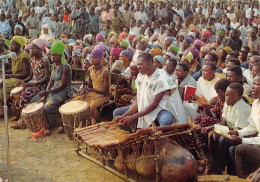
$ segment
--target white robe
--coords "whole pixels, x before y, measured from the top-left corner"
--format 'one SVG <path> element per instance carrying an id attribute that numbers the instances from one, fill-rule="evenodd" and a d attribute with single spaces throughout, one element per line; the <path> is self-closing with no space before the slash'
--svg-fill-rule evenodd
<path id="1" fill-rule="evenodd" d="M 158 113 L 162 110 L 166 110 L 170 112 L 173 116 L 176 122 L 172 124 L 174 124 L 187 122 L 187 118 L 185 114 L 182 102 L 176 84 L 166 72 L 165 70 L 161 69 L 157 69 L 149 78 L 147 75 L 143 75 L 139 73 L 135 82 L 135 85 L 137 89 L 137 95 L 138 111 L 140 111 L 152 103 L 152 100 L 154 96 L 164 91 L 167 91 L 159 103 L 156 109 L 150 113 L 142 117 L 138 117 L 138 123 L 137 128 L 148 128 L 151 124 L 157 117 Z"/>

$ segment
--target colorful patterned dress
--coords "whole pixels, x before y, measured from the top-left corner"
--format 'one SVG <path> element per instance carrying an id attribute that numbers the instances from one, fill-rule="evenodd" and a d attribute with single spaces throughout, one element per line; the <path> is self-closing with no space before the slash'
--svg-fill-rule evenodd
<path id="1" fill-rule="evenodd" d="M 224 103 L 219 99 L 218 99 L 215 105 L 211 110 L 212 112 L 215 116 L 211 117 L 206 115 L 200 115 L 195 118 L 195 121 L 202 127 L 204 127 L 211 126 L 220 122 L 222 117 L 222 112 L 224 105 Z M 208 138 L 206 133 L 198 133 L 199 138 L 202 144 L 203 143 L 207 143 Z"/>
<path id="2" fill-rule="evenodd" d="M 15 103 L 16 108 L 20 111 L 29 103 L 31 98 L 36 95 L 41 91 L 44 90 L 44 86 L 46 85 L 41 85 L 37 84 L 39 85 L 35 85 L 32 87 L 25 87 L 24 91 L 20 94 L 20 101 L 19 103 Z M 44 78 L 44 66 L 45 62 L 48 62 L 48 60 L 43 58 L 36 60 L 34 56 L 31 60 L 31 66 L 33 75 L 32 79 L 29 83 L 33 82 L 38 81 Z"/>

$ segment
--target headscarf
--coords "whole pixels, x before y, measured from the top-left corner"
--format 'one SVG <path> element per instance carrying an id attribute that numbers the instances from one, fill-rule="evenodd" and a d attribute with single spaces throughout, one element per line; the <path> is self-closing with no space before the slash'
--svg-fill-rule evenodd
<path id="1" fill-rule="evenodd" d="M 64 55 L 64 51 L 65 47 L 62 41 L 58 40 L 56 40 L 52 45 L 51 49 L 51 53 L 53 53 L 58 54 L 62 56 L 61 59 L 61 64 L 65 64 L 66 62 Z"/>
<path id="2" fill-rule="evenodd" d="M 173 53 L 169 52 L 165 53 L 165 55 L 169 56 L 171 58 L 175 58 L 175 55 Z"/>
<path id="3" fill-rule="evenodd" d="M 186 59 L 190 64 L 193 59 L 193 56 L 191 52 L 189 52 L 181 57 L 183 58 L 181 59 Z"/>
<path id="4" fill-rule="evenodd" d="M 188 42 L 189 45 L 194 42 L 193 41 L 190 37 L 185 36 L 187 37 L 184 37 L 184 41 Z"/>
<path id="5" fill-rule="evenodd" d="M 201 52 L 205 52 L 206 53 L 210 52 L 211 48 L 207 45 L 203 46 L 202 46 L 200 50 Z"/>
<path id="6" fill-rule="evenodd" d="M 35 39 L 30 43 L 36 46 L 42 50 L 42 54 L 43 52 L 46 48 L 48 46 L 48 42 L 46 40 L 42 39 Z"/>
<path id="7" fill-rule="evenodd" d="M 200 53 L 197 49 L 194 48 L 189 50 L 192 54 L 194 59 L 196 59 L 200 54 Z"/>
<path id="8" fill-rule="evenodd" d="M 202 32 L 202 36 L 205 35 L 206 35 L 207 39 L 207 42 L 209 42 L 209 38 L 211 37 L 211 34 L 209 33 L 210 32 L 204 29 Z"/>
<path id="9" fill-rule="evenodd" d="M 163 49 L 163 45 L 158 41 L 157 41 L 153 43 L 153 46 L 156 46 L 160 48 L 161 49 Z"/>
<path id="10" fill-rule="evenodd" d="M 161 56 L 158 55 L 153 58 L 155 59 L 159 62 L 160 62 L 161 65 L 164 66 L 165 62 L 164 58 Z"/>
<path id="11" fill-rule="evenodd" d="M 232 48 L 228 46 L 227 46 L 223 48 L 222 48 L 227 54 L 231 52 L 232 52 Z"/>
<path id="12" fill-rule="evenodd" d="M 103 55 L 103 52 L 104 50 L 102 46 L 97 46 L 97 47 L 93 49 L 90 55 L 97 58 L 101 60 Z"/>
<path id="13" fill-rule="evenodd" d="M 195 40 L 194 43 L 194 45 L 198 45 L 199 47 L 200 48 L 201 48 L 203 44 L 201 40 Z"/>
<path id="14" fill-rule="evenodd" d="M 135 35 L 129 35 L 128 38 L 128 40 L 131 40 L 135 38 Z"/>
<path id="15" fill-rule="evenodd" d="M 157 56 L 158 55 L 163 56 L 163 53 L 161 49 L 157 47 L 155 47 L 151 49 L 150 52 L 153 56 Z"/>
<path id="16" fill-rule="evenodd" d="M 83 47 L 79 46 L 75 46 L 74 45 L 73 50 L 78 50 L 82 51 L 83 49 Z"/>
<path id="17" fill-rule="evenodd" d="M 22 33 L 23 29 L 23 26 L 19 24 L 17 24 L 16 23 L 15 28 L 19 28 L 21 31 Z"/>
<path id="18" fill-rule="evenodd" d="M 26 38 L 21 36 L 14 36 L 11 40 L 15 41 L 16 42 L 20 45 L 20 49 L 23 50 L 23 47 L 26 46 L 27 42 Z"/>
<path id="19" fill-rule="evenodd" d="M 72 39 L 69 39 L 68 42 L 68 44 L 75 43 L 76 43 L 76 41 Z"/>
<path id="20" fill-rule="evenodd" d="M 42 25 L 41 33 L 41 37 L 43 35 L 48 35 L 49 37 L 53 37 L 51 29 L 49 25 L 47 24 L 43 24 L 45 25 Z M 43 28 L 44 29 L 48 29 L 48 34 L 44 34 Z"/>
<path id="21" fill-rule="evenodd" d="M 172 44 L 174 40 L 175 42 L 175 38 L 172 36 L 168 37 L 166 37 L 165 41 L 168 40 L 169 40 Z"/>
<path id="22" fill-rule="evenodd" d="M 121 49 L 116 48 L 112 48 L 110 52 L 110 54 L 113 54 L 119 57 L 120 52 L 121 54 Z"/>
<path id="23" fill-rule="evenodd" d="M 188 36 L 192 36 L 194 40 L 195 36 L 196 38 L 196 33 L 194 32 L 189 32 Z"/>
<path id="24" fill-rule="evenodd" d="M 170 48 L 176 55 L 179 51 L 179 48 L 178 47 L 170 46 L 169 45 L 168 50 Z"/>
<path id="25" fill-rule="evenodd" d="M 100 41 L 104 42 L 104 38 L 103 34 L 99 33 L 96 35 L 96 40 L 102 40 Z"/>
<path id="26" fill-rule="evenodd" d="M 82 54 L 80 50 L 78 49 L 74 50 L 73 51 L 72 56 L 77 55 L 78 57 L 82 57 Z"/>
<path id="27" fill-rule="evenodd" d="M 113 31 L 109 33 L 108 36 L 109 38 L 111 34 L 116 37 L 117 37 L 117 33 L 116 33 Z"/>
<path id="28" fill-rule="evenodd" d="M 123 39 L 120 43 L 120 46 L 122 46 L 126 48 L 128 48 L 129 44 L 127 40 Z"/>
<path id="29" fill-rule="evenodd" d="M 133 55 L 134 53 L 132 49 L 129 48 L 127 49 L 123 51 L 122 50 L 122 54 L 126 55 L 128 57 L 129 61 L 132 61 Z"/>
<path id="30" fill-rule="evenodd" d="M 219 36 L 223 38 L 225 35 L 223 30 L 222 29 L 218 29 L 216 32 L 216 36 Z"/>
<path id="31" fill-rule="evenodd" d="M 83 40 L 87 39 L 87 40 L 91 41 L 93 38 L 92 34 L 88 34 L 84 36 Z"/>
<path id="32" fill-rule="evenodd" d="M 109 42 L 114 42 L 118 44 L 119 44 L 119 40 L 114 36 L 110 38 L 112 39 L 109 40 Z"/>
<path id="33" fill-rule="evenodd" d="M 61 33 L 60 37 L 63 37 L 67 39 L 68 37 L 69 36 L 64 33 Z"/>
<path id="34" fill-rule="evenodd" d="M 123 32 L 119 35 L 118 39 L 126 39 L 126 34 L 127 33 Z"/>

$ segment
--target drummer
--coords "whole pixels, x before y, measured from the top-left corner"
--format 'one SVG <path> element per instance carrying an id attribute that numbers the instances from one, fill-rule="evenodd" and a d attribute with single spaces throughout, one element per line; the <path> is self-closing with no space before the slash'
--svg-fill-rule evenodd
<path id="1" fill-rule="evenodd" d="M 137 98 L 128 111 L 121 116 L 114 117 L 114 122 L 119 122 L 126 126 L 130 126 L 134 121 L 138 119 L 137 128 L 146 128 L 150 127 L 153 121 L 156 121 L 159 126 L 165 126 L 174 124 L 187 122 L 187 120 L 182 103 L 177 87 L 174 82 L 166 72 L 162 69 L 156 69 L 153 65 L 153 58 L 150 53 L 142 52 L 138 57 L 137 62 L 137 66 L 139 70 L 139 73 L 135 82 L 137 90 Z"/>
<path id="2" fill-rule="evenodd" d="M 88 102 L 89 106 L 90 122 L 93 124 L 97 122 L 99 117 L 99 113 L 97 109 L 97 108 L 101 106 L 110 100 L 109 93 L 109 72 L 105 66 L 104 68 L 101 64 L 101 60 L 103 56 L 104 47 L 102 45 L 98 45 L 91 53 L 91 61 L 92 66 L 88 69 L 87 73 L 88 77 L 88 88 L 85 88 L 81 89 L 80 93 L 76 95 L 76 97 L 72 100 L 83 100 L 87 102 Z"/>
<path id="3" fill-rule="evenodd" d="M 34 39 L 31 44 L 30 48 L 31 60 L 31 65 L 30 76 L 24 80 L 22 81 L 17 83 L 16 86 L 20 86 L 24 87 L 24 91 L 20 94 L 20 100 L 19 102 L 15 102 L 16 109 L 19 110 L 18 114 L 15 118 L 15 120 L 19 119 L 19 114 L 22 110 L 30 101 L 36 95 L 45 88 L 49 79 L 49 61 L 46 57 L 44 52 L 46 47 L 48 46 L 48 42 L 46 40 L 40 39 Z M 24 123 L 22 126 L 18 124 L 18 125 L 12 127 L 16 129 L 24 128 Z M 15 99 L 11 97 L 13 101 Z"/>
<path id="4" fill-rule="evenodd" d="M 64 55 L 64 51 L 65 47 L 63 43 L 59 40 L 58 40 L 53 43 L 53 44 L 51 48 L 51 60 L 53 64 L 51 68 L 51 75 L 50 80 L 46 89 L 46 91 L 41 91 L 38 95 L 41 99 L 39 100 L 45 102 L 44 110 L 47 119 L 49 127 L 53 126 L 54 122 L 60 117 L 59 109 L 58 111 L 60 105 L 67 99 L 71 97 L 70 86 L 71 88 L 72 71 L 69 65 L 66 61 Z M 61 133 L 63 131 L 63 127 L 60 126 L 57 130 L 57 133 Z M 44 133 L 44 135 L 50 135 L 50 130 L 46 129 Z"/>
<path id="5" fill-rule="evenodd" d="M 10 93 L 10 92 L 15 86 L 15 84 L 23 79 L 27 78 L 30 74 L 30 57 L 24 50 L 23 52 L 23 48 L 27 43 L 27 42 L 25 38 L 21 36 L 15 36 L 11 39 L 10 46 L 10 50 L 11 52 L 15 52 L 17 56 L 15 58 L 11 58 L 11 70 L 7 70 L 5 75 L 6 81 L 6 92 L 8 98 Z M 3 113 L 3 90 L 1 87 L 0 92 L 0 115 L 4 114 Z"/>

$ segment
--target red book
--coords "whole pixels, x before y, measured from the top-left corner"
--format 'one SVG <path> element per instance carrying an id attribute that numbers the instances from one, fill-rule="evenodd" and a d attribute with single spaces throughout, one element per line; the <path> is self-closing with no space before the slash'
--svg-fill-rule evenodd
<path id="1" fill-rule="evenodd" d="M 184 97 L 184 101 L 187 101 L 191 99 L 191 97 L 194 97 L 195 95 L 196 87 L 191 86 L 187 85 L 185 86 Z"/>

